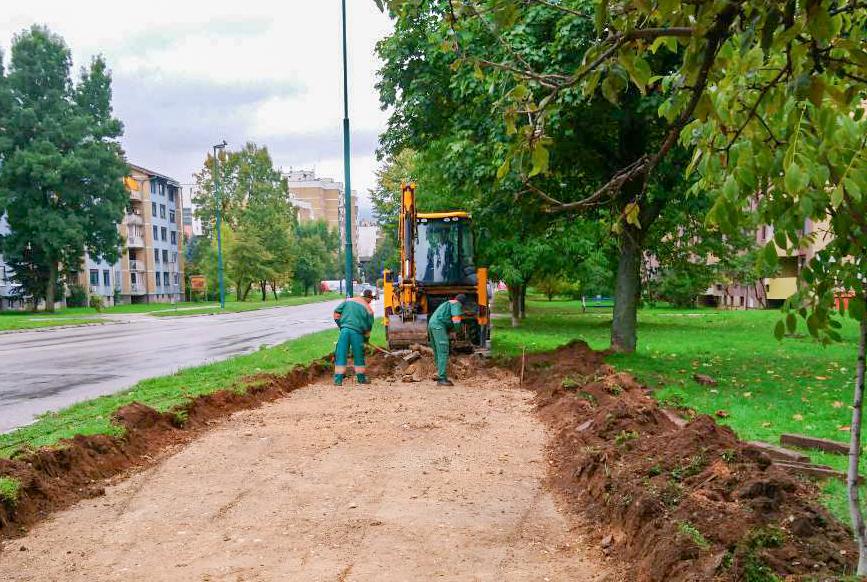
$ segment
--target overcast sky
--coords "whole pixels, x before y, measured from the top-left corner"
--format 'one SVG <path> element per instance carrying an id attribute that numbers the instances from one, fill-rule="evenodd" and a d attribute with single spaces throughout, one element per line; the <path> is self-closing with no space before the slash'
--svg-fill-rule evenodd
<path id="1" fill-rule="evenodd" d="M 189 183 L 210 147 L 224 138 L 234 147 L 251 140 L 268 147 L 276 164 L 284 169 L 315 168 L 318 174 L 343 181 L 342 150 L 342 101 L 340 0 L 232 0 L 152 0 L 148 2 L 44 0 L 4 1 L 0 21 L 0 47 L 7 58 L 13 35 L 35 23 L 44 24 L 65 38 L 72 51 L 76 71 L 96 54 L 103 53 L 113 73 L 115 114 L 126 124 L 123 142 L 129 161 Z M 375 148 L 387 115 L 379 109 L 375 85 L 378 62 L 374 54 L 374 44 L 391 30 L 388 18 L 377 10 L 372 0 L 348 0 L 353 189 L 361 192 L 361 208 L 369 207 L 365 192 L 375 184 Z"/>

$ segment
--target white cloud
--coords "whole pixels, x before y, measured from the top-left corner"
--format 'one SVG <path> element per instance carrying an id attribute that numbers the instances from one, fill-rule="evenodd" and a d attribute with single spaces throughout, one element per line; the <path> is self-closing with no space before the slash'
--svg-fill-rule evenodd
<path id="1" fill-rule="evenodd" d="M 72 50 L 76 68 L 87 63 L 93 55 L 103 53 L 114 73 L 115 109 L 127 127 L 123 143 L 131 160 L 189 182 L 212 144 L 224 138 L 238 146 L 249 140 L 269 146 L 277 164 L 284 167 L 316 167 L 319 173 L 343 181 L 341 122 L 343 114 L 339 0 L 229 1 L 154 0 L 146 4 L 99 0 L 84 3 L 59 0 L 31 0 L 25 3 L 6 3 L 0 27 L 0 45 L 7 53 L 13 34 L 35 23 L 44 24 L 65 38 Z M 375 184 L 374 136 L 383 130 L 386 116 L 380 109 L 374 86 L 379 65 L 374 54 L 375 42 L 390 32 L 390 23 L 369 0 L 349 0 L 350 113 L 353 138 L 353 188 L 363 193 Z"/>

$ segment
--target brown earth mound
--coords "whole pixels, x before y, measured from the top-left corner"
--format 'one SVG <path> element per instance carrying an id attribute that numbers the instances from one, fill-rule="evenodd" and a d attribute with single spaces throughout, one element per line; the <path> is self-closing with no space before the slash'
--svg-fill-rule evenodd
<path id="1" fill-rule="evenodd" d="M 0 539 L 26 534 L 26 527 L 56 510 L 64 508 L 81 499 L 103 495 L 106 480 L 121 474 L 153 463 L 155 455 L 171 446 L 188 442 L 216 419 L 223 418 L 236 411 L 253 407 L 278 398 L 319 378 L 329 366 L 322 361 L 306 367 L 297 367 L 285 375 L 250 378 L 244 382 L 245 390 L 225 390 L 196 398 L 179 409 L 163 413 L 139 403 L 133 403 L 117 410 L 113 421 L 126 430 L 123 437 L 114 437 L 105 435 L 81 436 L 62 441 L 55 447 L 19 452 L 10 459 L 0 459 L 0 476 L 14 477 L 22 483 L 19 498 L 15 503 L 0 502 Z"/>
<path id="2" fill-rule="evenodd" d="M 552 430 L 551 459 L 551 485 L 561 494 L 566 506 L 602 525 L 600 535 L 605 551 L 633 563 L 635 580 L 765 580 L 786 579 L 833 580 L 854 570 L 857 553 L 849 530 L 833 518 L 817 501 L 818 491 L 812 483 L 793 478 L 771 463 L 768 456 L 740 441 L 731 429 L 717 425 L 709 416 L 700 416 L 681 429 L 672 422 L 649 393 L 628 374 L 618 373 L 603 363 L 604 354 L 590 349 L 584 342 L 575 342 L 550 354 L 532 355 L 525 360 L 525 385 L 536 390 L 540 415 Z M 520 361 L 511 364 L 517 371 Z"/>

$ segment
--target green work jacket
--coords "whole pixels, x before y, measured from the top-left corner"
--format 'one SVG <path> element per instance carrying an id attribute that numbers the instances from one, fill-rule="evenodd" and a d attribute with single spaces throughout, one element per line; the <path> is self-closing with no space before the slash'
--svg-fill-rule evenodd
<path id="1" fill-rule="evenodd" d="M 346 328 L 360 333 L 364 335 L 369 335 L 374 322 L 374 314 L 373 309 L 363 298 L 358 297 L 348 299 L 340 304 L 335 310 L 333 316 L 336 323 L 341 329 Z"/>
<path id="2" fill-rule="evenodd" d="M 455 300 L 450 300 L 441 304 L 430 317 L 428 323 L 428 327 L 450 330 L 456 327 L 461 323 L 463 312 L 463 308 L 459 301 Z"/>

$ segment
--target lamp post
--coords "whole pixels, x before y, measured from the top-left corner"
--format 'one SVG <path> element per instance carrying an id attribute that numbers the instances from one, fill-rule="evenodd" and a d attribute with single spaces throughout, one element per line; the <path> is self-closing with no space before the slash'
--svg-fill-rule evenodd
<path id="1" fill-rule="evenodd" d="M 347 23 L 346 0 L 342 0 L 342 23 L 343 57 L 344 110 L 343 127 L 345 188 L 344 207 L 345 233 L 345 270 L 347 297 L 353 297 L 353 284 L 352 267 L 353 263 L 352 240 L 352 221 L 350 161 L 350 128 L 348 102 Z"/>
<path id="2" fill-rule="evenodd" d="M 214 158 L 214 170 L 213 170 L 215 190 L 215 195 L 217 242 L 218 249 L 217 258 L 218 282 L 219 286 L 219 300 L 221 309 L 225 309 L 225 295 L 223 265 L 222 247 L 221 242 L 221 208 L 220 185 L 220 179 L 218 155 L 218 150 L 222 150 L 228 145 L 224 139 L 221 143 L 213 146 Z"/>

